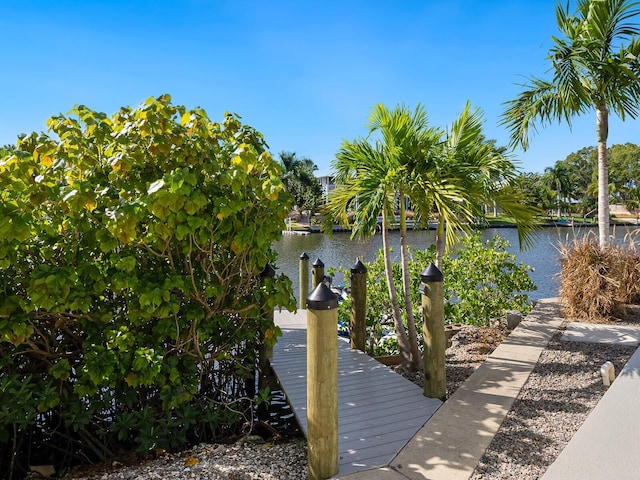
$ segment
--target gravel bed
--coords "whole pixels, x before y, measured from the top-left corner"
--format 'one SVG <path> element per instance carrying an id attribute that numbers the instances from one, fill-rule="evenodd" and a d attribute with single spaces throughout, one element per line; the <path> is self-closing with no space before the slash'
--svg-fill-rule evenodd
<path id="1" fill-rule="evenodd" d="M 451 344 L 446 350 L 446 360 L 445 364 L 446 372 L 447 398 L 462 384 L 501 342 L 508 335 L 508 331 L 504 325 L 498 325 L 489 327 L 470 325 L 466 325 L 461 327 L 452 339 Z M 419 386 L 424 387 L 424 377 L 422 372 L 409 372 L 399 367 L 394 367 L 395 371 Z"/>
<path id="2" fill-rule="evenodd" d="M 566 322 L 553 337 L 513 405 L 498 433 L 481 459 L 471 479 L 536 479 L 542 475 L 572 437 L 606 390 L 599 374 L 600 366 L 606 361 L 613 361 L 617 375 L 636 348 L 630 346 L 568 342 L 559 341 Z M 179 454 L 162 454 L 148 462 L 139 464 L 135 461 L 98 468 L 68 478 L 92 480 L 120 479 L 125 480 L 190 479 L 225 480 L 294 480 L 307 478 L 306 443 L 300 439 L 281 444 L 240 442 L 232 445 L 200 445 Z M 464 326 L 453 338 L 446 360 L 448 396 L 452 394 L 500 343 L 508 333 L 505 327 L 498 325 L 493 327 Z M 422 386 L 422 375 L 409 374 L 395 368 L 400 373 Z"/>
<path id="3" fill-rule="evenodd" d="M 602 364 L 606 361 L 613 362 L 617 376 L 637 347 L 620 345 L 567 342 L 559 340 L 566 325 L 565 323 L 552 338 L 548 346 L 542 353 L 538 363 L 517 398 L 497 434 L 481 459 L 471 479 L 539 479 L 558 456 L 606 391 L 599 372 Z"/>
<path id="4" fill-rule="evenodd" d="M 137 464 L 126 463 L 119 466 L 117 461 L 111 466 L 94 469 L 89 475 L 73 475 L 69 478 L 91 480 L 163 480 L 167 479 L 186 480 L 302 480 L 307 479 L 307 462 L 306 445 L 302 440 L 280 444 L 240 442 L 231 445 L 203 444 L 176 455 L 160 454 L 154 459 L 145 463 Z"/>

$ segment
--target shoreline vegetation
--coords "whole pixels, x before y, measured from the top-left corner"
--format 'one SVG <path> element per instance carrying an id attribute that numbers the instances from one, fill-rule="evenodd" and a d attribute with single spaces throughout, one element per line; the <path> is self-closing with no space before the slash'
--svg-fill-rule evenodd
<path id="1" fill-rule="evenodd" d="M 585 218 L 581 216 L 562 217 L 544 216 L 538 217 L 537 225 L 542 228 L 553 227 L 598 227 L 597 219 L 593 218 Z M 303 217 L 298 222 L 290 218 L 287 221 L 286 230 L 283 230 L 282 234 L 297 234 L 324 233 L 320 227 L 319 223 L 314 219 L 310 222 Z M 476 229 L 495 228 L 517 228 L 515 221 L 512 217 L 501 215 L 495 217 L 488 217 L 484 219 L 476 224 Z M 640 226 L 640 215 L 611 215 L 610 226 Z M 416 229 L 424 229 L 435 230 L 437 222 L 429 222 L 428 226 L 420 225 L 416 227 L 413 221 L 407 221 L 407 229 L 411 230 Z M 350 228 L 339 225 L 333 225 L 333 233 L 346 232 L 350 232 Z M 392 231 L 399 230 L 399 223 L 393 223 L 389 226 Z"/>

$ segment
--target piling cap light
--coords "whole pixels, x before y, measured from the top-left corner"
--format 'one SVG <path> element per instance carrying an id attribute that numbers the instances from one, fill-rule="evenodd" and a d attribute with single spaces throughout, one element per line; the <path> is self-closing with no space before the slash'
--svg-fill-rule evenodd
<path id="1" fill-rule="evenodd" d="M 327 310 L 336 309 L 338 306 L 338 300 L 336 295 L 322 282 L 320 282 L 310 295 L 307 297 L 306 304 L 307 309 L 316 310 Z"/>
<path id="2" fill-rule="evenodd" d="M 422 271 L 420 275 L 421 282 L 425 283 L 434 282 L 443 282 L 443 275 L 441 271 L 436 267 L 434 263 L 432 263 Z"/>
<path id="3" fill-rule="evenodd" d="M 299 256 L 300 260 L 308 260 L 309 258 L 308 254 L 305 252 L 304 252 Z"/>
<path id="4" fill-rule="evenodd" d="M 351 268 L 351 273 L 353 274 L 364 273 L 368 272 L 366 267 L 361 261 L 358 257 L 355 263 L 354 264 Z"/>
<path id="5" fill-rule="evenodd" d="M 313 263 L 312 266 L 315 267 L 324 267 L 324 263 L 319 259 L 321 258 L 317 258 Z"/>
<path id="6" fill-rule="evenodd" d="M 268 263 L 263 270 L 260 275 L 261 278 L 265 278 L 267 277 L 271 278 L 275 277 L 276 272 L 274 268 Z"/>

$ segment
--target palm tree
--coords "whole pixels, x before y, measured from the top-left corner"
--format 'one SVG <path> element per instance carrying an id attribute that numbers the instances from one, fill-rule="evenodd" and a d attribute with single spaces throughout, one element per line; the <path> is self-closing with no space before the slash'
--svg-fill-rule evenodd
<path id="1" fill-rule="evenodd" d="M 539 120 L 543 125 L 556 121 L 566 121 L 571 128 L 571 118 L 595 109 L 598 150 L 598 205 L 599 245 L 604 248 L 609 242 L 609 203 L 607 153 L 608 123 L 609 112 L 613 111 L 624 121 L 626 116 L 633 118 L 637 117 L 640 98 L 640 66 L 638 62 L 640 51 L 640 27 L 631 21 L 640 11 L 638 7 L 640 3 L 629 0 L 579 0 L 575 14 L 570 15 L 568 1 L 565 8 L 558 2 L 555 7 L 557 24 L 564 38 L 551 37 L 555 45 L 548 51 L 553 77 L 551 81 L 530 77 L 517 98 L 506 103 L 507 107 L 503 115 L 503 123 L 510 129 L 511 145 L 528 149 L 529 129 L 536 130 L 535 121 Z"/>
<path id="2" fill-rule="evenodd" d="M 369 136 L 351 142 L 345 141 L 332 164 L 335 174 L 336 187 L 325 209 L 325 230 L 330 231 L 334 222 L 348 224 L 348 212 L 354 211 L 352 237 L 366 239 L 375 233 L 380 213 L 386 279 L 403 366 L 412 370 L 420 369 L 421 364 L 411 298 L 406 237 L 406 200 L 419 211 L 421 218 L 427 222 L 434 209 L 439 215 L 437 241 L 440 269 L 445 235 L 449 245 L 454 243 L 460 230 L 469 230 L 484 201 L 493 200 L 521 221 L 523 236 L 533 227 L 533 209 L 520 203 L 521 198 L 505 189 L 506 182 L 516 175 L 513 164 L 482 136 L 482 114 L 478 111 L 472 111 L 469 104 L 447 136 L 441 129 L 429 127 L 424 108 L 420 104 L 413 112 L 404 106 L 397 106 L 390 111 L 382 105 L 376 105 L 369 116 Z M 393 279 L 388 234 L 390 219 L 395 216 L 396 206 L 399 213 L 404 304 L 407 320 L 406 332 Z"/>
<path id="3" fill-rule="evenodd" d="M 397 159 L 388 156 L 381 141 L 371 143 L 366 139 L 358 138 L 352 142 L 344 141 L 332 164 L 335 174 L 336 186 L 325 209 L 325 230 L 330 232 L 334 221 L 346 225 L 350 224 L 347 215 L 355 206 L 352 228 L 352 237 L 364 240 L 375 234 L 378 224 L 378 215 L 382 215 L 381 231 L 382 233 L 385 274 L 391 305 L 393 319 L 403 366 L 408 369 L 415 368 L 416 360 L 415 353 L 403 324 L 400 307 L 393 277 L 389 243 L 389 231 L 390 219 L 394 214 L 399 173 Z"/>
<path id="4" fill-rule="evenodd" d="M 426 112 L 419 103 L 413 112 L 404 105 L 398 105 L 391 111 L 379 103 L 373 109 L 369 117 L 369 135 L 381 134 L 382 140 L 381 144 L 387 157 L 394 159 L 398 173 L 396 186 L 397 206 L 399 217 L 402 279 L 404 304 L 407 320 L 407 326 L 411 356 L 411 369 L 416 370 L 422 367 L 422 363 L 418 346 L 416 324 L 411 297 L 411 287 L 412 283 L 409 270 L 409 252 L 406 237 L 407 228 L 406 217 L 406 205 L 411 202 L 411 165 L 418 159 L 428 155 L 440 141 L 440 130 L 429 127 Z"/>
<path id="5" fill-rule="evenodd" d="M 281 179 L 286 190 L 291 194 L 294 199 L 295 204 L 300 210 L 307 209 L 312 213 L 320 202 L 322 195 L 322 188 L 314 173 L 318 168 L 313 161 L 307 158 L 298 158 L 296 152 L 289 152 L 281 151 L 279 155 L 282 171 Z"/>
<path id="6" fill-rule="evenodd" d="M 348 224 L 347 213 L 355 209 L 351 236 L 365 240 L 376 232 L 378 215 L 383 216 L 381 224 L 385 273 L 403 366 L 414 371 L 420 369 L 422 365 L 417 339 L 417 334 L 410 289 L 411 285 L 408 262 L 408 248 L 406 240 L 406 205 L 411 202 L 413 190 L 411 165 L 416 163 L 416 157 L 428 155 L 441 136 L 437 129 L 430 128 L 423 107 L 418 105 L 413 112 L 403 105 L 396 106 L 392 111 L 382 105 L 378 105 L 373 108 L 369 118 L 367 138 L 359 138 L 352 142 L 344 142 L 332 165 L 335 171 L 336 188 L 332 193 L 326 212 L 327 226 L 336 221 L 343 224 Z M 388 240 L 388 232 L 391 218 L 395 218 L 396 207 L 399 215 L 403 293 L 403 304 L 407 322 L 406 332 L 393 278 L 391 256 Z"/>
<path id="7" fill-rule="evenodd" d="M 521 246 L 527 246 L 535 226 L 535 209 L 526 205 L 523 196 L 510 185 L 515 182 L 517 171 L 504 150 L 495 146 L 494 142 L 486 140 L 482 132 L 483 115 L 480 109 L 473 109 L 468 101 L 465 108 L 444 136 L 439 148 L 432 153 L 431 158 L 424 157 L 413 167 L 416 174 L 413 197 L 420 206 L 422 215 L 435 210 L 438 215 L 436 234 L 436 266 L 441 269 L 445 246 L 451 246 L 457 241 L 459 233 L 468 232 L 474 227 L 476 218 L 481 216 L 483 205 L 492 202 L 516 220 Z"/>
<path id="8" fill-rule="evenodd" d="M 561 162 L 557 162 L 553 167 L 546 167 L 543 179 L 548 182 L 548 186 L 551 190 L 555 190 L 557 199 L 557 217 L 560 218 L 563 204 L 565 204 L 571 193 L 571 184 L 567 167 Z"/>

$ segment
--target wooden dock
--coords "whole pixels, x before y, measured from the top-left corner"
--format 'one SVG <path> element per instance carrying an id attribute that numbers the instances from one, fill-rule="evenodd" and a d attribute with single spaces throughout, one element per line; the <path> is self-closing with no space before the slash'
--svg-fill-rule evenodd
<path id="1" fill-rule="evenodd" d="M 365 354 L 351 349 L 348 342 L 336 336 L 338 344 L 338 371 L 339 476 L 387 465 L 443 403 L 439 400 L 424 397 L 421 388 Z M 295 314 L 285 311 L 275 313 L 275 320 L 284 333 L 275 347 L 271 364 L 301 427 L 306 435 L 307 427 L 306 359 L 306 310 L 300 310 Z"/>

